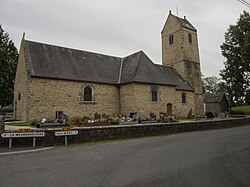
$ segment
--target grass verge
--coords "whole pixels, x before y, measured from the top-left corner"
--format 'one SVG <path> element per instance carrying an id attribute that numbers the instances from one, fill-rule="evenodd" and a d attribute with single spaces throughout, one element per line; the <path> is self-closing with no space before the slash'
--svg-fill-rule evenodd
<path id="1" fill-rule="evenodd" d="M 9 123 L 5 123 L 5 125 L 14 126 L 29 126 L 32 124 L 29 122 L 13 122 L 15 123 L 11 122 Z"/>
<path id="2" fill-rule="evenodd" d="M 246 115 L 250 115 L 250 105 L 246 106 L 244 106 L 232 107 L 231 110 L 235 113 L 244 113 Z"/>

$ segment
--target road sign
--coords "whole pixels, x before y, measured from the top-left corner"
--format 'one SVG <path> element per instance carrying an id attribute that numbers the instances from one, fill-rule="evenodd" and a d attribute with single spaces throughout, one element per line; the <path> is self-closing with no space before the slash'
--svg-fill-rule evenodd
<path id="1" fill-rule="evenodd" d="M 19 133 L 3 133 L 1 134 L 2 138 L 14 138 L 29 137 L 43 137 L 45 136 L 45 132 L 19 132 L 21 133 L 17 132 Z"/>
<path id="2" fill-rule="evenodd" d="M 33 138 L 33 147 L 35 147 L 36 143 L 36 137 L 43 137 L 45 136 L 45 132 L 18 132 L 16 133 L 3 133 L 1 134 L 2 138 L 9 138 L 9 148 L 13 147 L 12 146 L 12 138 L 22 138 L 29 137 Z"/>
<path id="3" fill-rule="evenodd" d="M 73 135 L 77 135 L 78 133 L 78 131 L 77 130 L 73 130 L 71 131 L 57 131 L 55 132 L 55 136 L 64 136 L 65 138 L 65 145 L 68 145 L 68 141 L 67 136 Z"/>
<path id="4" fill-rule="evenodd" d="M 76 130 L 72 130 L 74 131 L 57 131 L 55 132 L 55 136 L 63 136 L 76 135 L 78 134 L 78 131 Z"/>

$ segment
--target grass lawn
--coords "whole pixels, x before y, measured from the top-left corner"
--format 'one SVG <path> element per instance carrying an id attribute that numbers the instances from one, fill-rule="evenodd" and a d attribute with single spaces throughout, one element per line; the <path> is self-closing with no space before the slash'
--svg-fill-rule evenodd
<path id="1" fill-rule="evenodd" d="M 29 122 L 8 122 L 10 123 L 5 123 L 5 125 L 16 126 L 29 126 L 32 124 Z"/>
<path id="2" fill-rule="evenodd" d="M 232 107 L 232 111 L 235 112 L 242 112 L 246 115 L 250 115 L 250 105 L 246 106 L 242 106 L 236 107 Z"/>

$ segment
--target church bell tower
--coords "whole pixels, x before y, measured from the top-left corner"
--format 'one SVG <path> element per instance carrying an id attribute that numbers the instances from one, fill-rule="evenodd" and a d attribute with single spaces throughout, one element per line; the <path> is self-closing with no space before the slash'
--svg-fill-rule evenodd
<path id="1" fill-rule="evenodd" d="M 161 33 L 162 37 L 162 61 L 163 65 L 169 66 L 173 66 L 177 72 L 181 75 L 183 79 L 189 83 L 194 89 L 195 99 L 195 107 L 194 111 L 196 116 L 203 116 L 204 111 L 203 106 L 203 97 L 201 75 L 200 64 L 198 43 L 197 32 L 196 28 L 185 18 L 187 17 L 181 18 L 174 15 L 170 11 L 166 22 Z"/>

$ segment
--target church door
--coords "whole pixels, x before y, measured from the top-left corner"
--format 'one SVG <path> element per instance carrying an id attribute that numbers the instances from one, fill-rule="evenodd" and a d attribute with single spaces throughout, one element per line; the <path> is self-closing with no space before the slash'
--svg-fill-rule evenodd
<path id="1" fill-rule="evenodd" d="M 167 115 L 172 115 L 172 105 L 173 104 L 169 103 L 167 105 Z"/>

